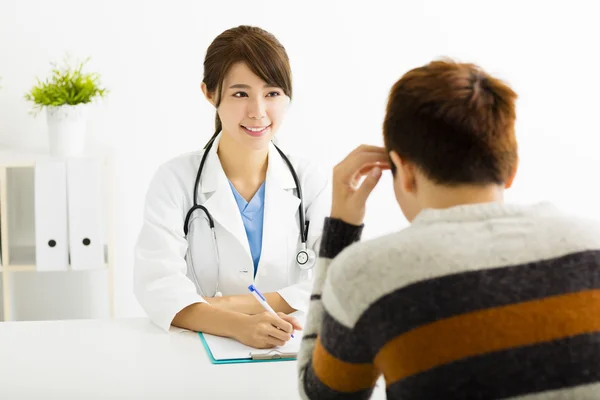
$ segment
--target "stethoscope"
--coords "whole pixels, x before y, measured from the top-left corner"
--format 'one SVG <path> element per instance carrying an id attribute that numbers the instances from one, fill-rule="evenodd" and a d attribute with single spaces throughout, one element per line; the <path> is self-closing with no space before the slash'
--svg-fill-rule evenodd
<path id="1" fill-rule="evenodd" d="M 223 295 L 218 291 L 220 270 L 220 262 L 217 244 L 214 221 L 208 209 L 202 205 L 198 205 L 198 188 L 203 168 L 208 154 L 216 138 L 216 136 L 207 144 L 198 169 L 195 181 L 193 197 L 193 205 L 187 213 L 184 224 L 184 231 L 188 245 L 187 257 L 189 258 L 193 277 L 201 295 L 205 296 L 200 286 L 193 261 L 193 257 L 190 249 L 193 244 L 188 238 L 189 224 L 192 214 L 197 210 L 202 210 L 206 215 L 212 235 L 212 241 L 216 259 L 217 269 L 216 283 L 213 297 L 219 297 Z M 287 165 L 291 173 L 295 183 L 297 191 L 297 196 L 300 200 L 299 209 L 300 236 L 301 240 L 300 248 L 296 255 L 296 263 L 300 269 L 306 271 L 312 269 L 316 263 L 316 253 L 307 246 L 308 232 L 309 221 L 305 221 L 305 215 L 302 191 L 298 177 L 291 163 L 282 151 L 274 144 L 273 144 Z"/>

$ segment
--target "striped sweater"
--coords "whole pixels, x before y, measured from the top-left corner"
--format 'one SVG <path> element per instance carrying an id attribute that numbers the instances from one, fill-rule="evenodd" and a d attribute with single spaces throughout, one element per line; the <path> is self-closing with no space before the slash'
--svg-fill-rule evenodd
<path id="1" fill-rule="evenodd" d="M 304 399 L 368 399 L 379 376 L 384 376 L 388 398 L 405 400 L 522 398 L 529 399 L 600 399 L 600 224 L 563 215 L 547 203 L 525 206 L 487 203 L 422 211 L 407 229 L 370 241 L 359 243 L 362 227 L 348 225 L 338 220 L 326 219 L 310 309 L 298 360 L 300 392 Z"/>

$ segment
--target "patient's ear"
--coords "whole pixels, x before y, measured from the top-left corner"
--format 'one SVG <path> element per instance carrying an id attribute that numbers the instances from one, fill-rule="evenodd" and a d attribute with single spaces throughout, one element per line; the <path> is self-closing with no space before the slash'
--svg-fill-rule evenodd
<path id="1" fill-rule="evenodd" d="M 519 165 L 518 158 L 517 161 L 515 163 L 510 175 L 505 184 L 505 189 L 509 189 L 512 185 L 514 181 L 518 168 L 518 163 Z"/>
<path id="2" fill-rule="evenodd" d="M 394 151 L 390 151 L 389 156 L 390 156 L 392 172 L 394 173 L 394 178 L 399 184 L 401 189 L 405 192 L 412 193 L 416 191 L 416 170 L 413 164 L 403 159 Z"/>

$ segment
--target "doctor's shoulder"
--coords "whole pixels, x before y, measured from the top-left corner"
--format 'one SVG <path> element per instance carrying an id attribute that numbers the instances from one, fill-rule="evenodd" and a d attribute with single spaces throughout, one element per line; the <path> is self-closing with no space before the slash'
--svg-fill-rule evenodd
<path id="1" fill-rule="evenodd" d="M 324 191 L 331 192 L 331 180 L 332 172 L 331 168 L 327 168 L 321 163 L 316 160 L 296 155 L 292 153 L 288 154 L 286 153 L 296 172 L 303 189 L 303 195 L 307 201 L 316 197 Z"/>
<path id="2" fill-rule="evenodd" d="M 168 199 L 174 202 L 180 207 L 184 207 L 192 195 L 197 169 L 203 154 L 203 150 L 196 150 L 196 151 L 185 153 L 163 162 L 157 167 L 151 179 L 146 198 L 147 203 L 160 199 Z"/>

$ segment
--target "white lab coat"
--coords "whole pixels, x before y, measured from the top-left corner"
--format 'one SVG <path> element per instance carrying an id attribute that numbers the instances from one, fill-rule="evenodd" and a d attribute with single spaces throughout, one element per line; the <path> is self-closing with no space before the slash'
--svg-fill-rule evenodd
<path id="1" fill-rule="evenodd" d="M 264 293 L 277 291 L 293 309 L 307 311 L 313 281 L 297 267 L 295 259 L 300 243 L 298 212 L 299 200 L 296 195 L 293 177 L 283 159 L 271 143 L 269 149 L 265 193 L 262 249 L 256 278 L 253 277 L 254 265 L 240 212 L 217 154 L 219 136 L 210 150 L 204 166 L 198 190 L 198 203 L 205 206 L 213 217 L 220 261 L 218 290 L 224 295 L 249 294 L 248 286 L 253 283 Z M 193 205 L 193 188 L 203 150 L 178 157 L 162 165 L 153 178 L 146 196 L 143 225 L 135 246 L 134 291 L 138 301 L 153 322 L 163 329 L 168 330 L 175 315 L 190 304 L 205 301 L 193 280 L 186 256 L 188 245 L 183 228 L 186 214 Z M 304 160 L 288 156 L 297 174 L 302 188 L 306 218 L 310 222 L 307 245 L 318 253 L 324 218 L 330 213 L 331 197 L 329 173 Z M 217 277 L 214 250 L 208 221 L 201 210 L 196 210 L 194 224 L 194 262 L 199 283 L 206 296 L 213 296 Z"/>

